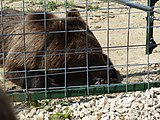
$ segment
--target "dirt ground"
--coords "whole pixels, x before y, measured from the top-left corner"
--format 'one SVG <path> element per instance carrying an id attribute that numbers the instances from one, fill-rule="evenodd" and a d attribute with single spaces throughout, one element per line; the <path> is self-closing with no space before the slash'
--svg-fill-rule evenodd
<path id="1" fill-rule="evenodd" d="M 147 74 L 148 69 L 147 64 L 148 66 L 148 62 L 151 63 L 158 63 L 156 64 L 152 64 L 150 68 L 151 76 L 156 76 L 152 79 L 155 80 L 159 79 L 159 74 L 160 74 L 159 70 L 159 65 L 160 47 L 158 46 L 153 52 L 153 54 L 149 55 L 149 56 L 145 54 L 146 36 L 146 23 L 147 25 L 146 19 L 147 13 L 143 11 L 132 8 L 130 10 L 130 19 L 129 16 L 129 11 L 128 7 L 112 2 L 110 2 L 109 18 L 108 20 L 108 15 L 107 2 L 95 0 L 91 0 L 91 2 L 89 5 L 93 6 L 91 8 L 87 13 L 88 20 L 88 24 L 98 40 L 101 44 L 103 48 L 103 50 L 111 59 L 115 67 L 119 70 L 123 77 L 124 79 L 123 81 L 125 84 L 127 71 L 127 65 L 128 67 L 128 81 L 131 82 L 140 82 L 145 81 L 144 77 L 145 78 Z M 18 7 L 22 6 L 22 0 L 21 1 L 17 1 L 13 2 L 3 1 L 3 6 L 9 6 L 9 8 L 20 9 Z M 86 19 L 85 5 L 84 0 L 82 0 L 78 2 L 78 0 L 74 0 L 75 4 L 80 5 L 76 8 L 81 11 L 82 16 Z M 159 36 L 160 32 L 159 25 L 160 25 L 159 21 L 155 21 L 154 36 L 155 41 L 159 44 Z M 25 7 L 26 5 L 26 9 L 30 9 L 33 6 L 36 8 L 34 9 L 40 9 L 35 7 L 37 5 L 32 5 L 30 3 L 26 2 Z M 59 12 L 65 11 L 64 10 L 64 8 L 60 7 L 54 11 Z M 138 2 L 142 4 L 146 4 L 146 0 L 139 0 Z M 129 44 L 129 46 L 137 46 L 135 47 L 129 47 L 128 52 L 127 54 L 127 40 Z M 159 10 L 158 6 L 160 5 L 160 2 L 155 5 L 157 6 L 156 10 Z M 107 44 L 109 44 L 109 52 L 107 52 Z M 160 15 L 159 14 L 155 14 L 156 17 L 160 17 Z M 107 30 L 108 28 L 108 22 L 109 24 L 109 31 Z M 83 6 L 83 8 L 80 8 L 79 6 Z M 128 23 L 129 24 L 129 28 L 131 29 L 128 29 Z M 127 61 L 127 55 L 128 57 L 128 64 Z"/>

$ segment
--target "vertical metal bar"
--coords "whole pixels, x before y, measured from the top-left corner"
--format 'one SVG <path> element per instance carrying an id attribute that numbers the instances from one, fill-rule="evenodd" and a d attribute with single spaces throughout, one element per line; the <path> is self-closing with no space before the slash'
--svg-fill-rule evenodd
<path id="1" fill-rule="evenodd" d="M 153 28 L 152 30 L 151 25 L 153 25 L 153 24 L 150 20 L 151 12 L 149 12 L 151 11 L 147 12 L 147 29 L 146 38 L 147 39 L 146 42 L 147 47 L 146 45 L 147 49 L 146 47 L 147 52 L 146 50 L 147 54 L 147 79 L 148 83 L 147 81 L 148 85 L 148 90 L 150 85 L 149 82 L 149 71 L 150 73 L 149 68 L 150 59 L 149 54 L 149 45 L 150 37 L 154 37 L 152 36 L 153 34 Z M 148 6 L 151 6 L 151 1 L 153 0 L 148 0 Z"/>
<path id="2" fill-rule="evenodd" d="M 2 0 L 1 1 L 1 34 L 2 48 L 2 53 L 0 54 L 3 54 L 3 77 L 4 79 L 5 77 L 5 55 L 4 48 L 5 50 L 4 45 L 4 34 L 3 21 L 3 11 L 2 13 L 3 9 L 3 4 Z M 3 81 L 3 83 L 4 89 L 6 87 L 6 83 L 5 85 L 6 81 L 5 78 Z"/>
<path id="3" fill-rule="evenodd" d="M 65 92 L 65 96 L 67 96 L 67 39 L 68 35 L 67 34 L 67 2 L 69 1 L 65 0 L 65 16 L 66 14 L 65 19 L 65 72 L 64 77 L 65 83 L 64 81 Z"/>
<path id="4" fill-rule="evenodd" d="M 88 0 L 86 0 L 86 12 L 85 10 L 86 14 L 86 49 L 87 47 L 86 52 L 86 60 L 87 74 L 87 93 L 89 96 L 89 78 L 90 80 L 89 75 L 89 65 L 88 61 L 89 63 L 88 52 Z"/>
<path id="5" fill-rule="evenodd" d="M 47 48 L 46 44 L 47 30 L 46 26 L 47 28 L 47 19 L 46 15 L 47 17 L 46 8 L 46 0 L 44 0 L 44 35 L 45 33 L 44 43 L 45 47 L 44 45 L 44 54 L 45 60 L 44 58 L 45 66 L 45 96 L 47 99 L 47 86 L 48 88 L 47 83 L 47 50 L 46 46 Z"/>
<path id="6" fill-rule="evenodd" d="M 108 0 L 107 7 L 108 14 L 107 15 L 107 56 L 108 54 L 107 63 L 107 67 L 108 67 L 107 71 L 107 75 L 108 89 L 108 94 L 110 91 L 109 86 L 110 82 L 109 73 L 109 46 L 110 32 L 109 30 L 110 26 L 110 21 L 109 17 L 110 13 L 109 14 L 110 10 L 110 6 L 109 8 L 110 1 Z"/>
<path id="7" fill-rule="evenodd" d="M 127 36 L 127 55 L 126 68 L 126 92 L 128 92 L 128 74 L 129 60 L 129 50 L 130 36 L 130 15 L 131 9 L 129 6 L 128 17 L 128 23 Z"/>
<path id="8" fill-rule="evenodd" d="M 147 31 L 146 36 L 147 34 L 146 40 L 147 38 L 146 43 L 146 47 L 147 61 L 147 78 L 148 90 L 150 86 L 149 81 L 150 74 L 149 65 L 150 61 L 149 50 L 149 45 L 150 37 L 152 37 L 154 36 L 151 36 L 151 32 L 152 34 L 153 35 L 153 31 L 152 30 L 154 29 L 151 29 L 151 23 L 152 25 L 154 24 L 150 21 L 150 17 L 151 13 L 149 10 L 147 13 Z M 151 1 L 153 0 L 148 0 L 148 6 L 151 6 Z M 146 111 L 147 117 L 148 115 L 148 111 Z M 148 101 L 146 101 L 146 104 L 148 104 Z M 148 108 L 148 105 L 147 106 Z"/>
<path id="9" fill-rule="evenodd" d="M 24 4 L 25 4 L 24 0 L 22 0 L 22 8 L 23 6 L 22 10 L 23 22 L 23 34 L 24 48 L 24 63 L 25 77 L 25 82 L 26 94 L 28 91 L 28 83 L 27 80 L 28 82 L 27 77 L 27 71 L 26 58 L 26 45 L 25 41 L 26 43 L 25 36 L 25 15 Z"/>
<path id="10" fill-rule="evenodd" d="M 149 43 L 151 39 L 152 41 L 153 39 L 153 28 L 154 22 L 153 18 L 154 16 L 154 12 L 152 11 L 148 11 L 147 14 L 147 24 L 146 37 L 146 54 L 150 54 L 150 48 L 149 50 L 150 45 Z M 153 7 L 154 5 L 154 4 L 153 0 L 148 0 L 148 6 Z"/>
<path id="11" fill-rule="evenodd" d="M 25 5 L 24 0 L 22 0 L 23 4 L 22 2 L 22 8 L 23 6 L 22 10 L 23 22 L 23 32 L 24 46 L 24 62 L 25 76 L 25 86 L 26 100 L 24 101 L 27 101 L 28 97 L 28 89 L 27 85 L 28 87 L 27 78 L 27 73 L 26 60 L 26 50 L 25 37 L 25 16 L 24 3 Z M 26 111 L 25 113 L 25 120 L 26 118 Z"/>

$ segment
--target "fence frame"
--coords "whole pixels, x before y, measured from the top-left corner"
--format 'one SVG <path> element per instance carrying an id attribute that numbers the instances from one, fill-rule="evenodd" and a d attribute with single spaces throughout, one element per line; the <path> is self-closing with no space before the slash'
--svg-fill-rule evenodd
<path id="1" fill-rule="evenodd" d="M 72 87 L 66 87 L 65 85 L 65 89 L 54 90 L 52 89 L 45 89 L 45 91 L 40 91 L 24 90 L 16 92 L 12 91 L 13 92 L 8 92 L 8 95 L 12 101 L 17 102 L 29 100 L 39 100 L 43 99 L 62 98 L 69 97 L 82 96 L 97 95 L 109 93 L 124 92 L 126 92 L 126 88 L 127 90 L 127 92 L 135 91 L 143 91 L 147 89 L 149 89 L 153 87 L 160 87 L 160 82 L 144 82 L 142 83 L 116 84 L 108 85 L 90 86 Z M 156 2 L 152 0 L 148 0 L 148 6 L 146 6 L 138 4 L 132 4 L 132 1 L 130 4 L 130 1 L 126 0 L 120 0 L 118 1 L 126 4 L 124 5 L 129 5 L 130 7 L 134 7 L 139 9 L 144 10 L 147 12 L 147 19 L 146 40 L 146 53 L 147 55 L 151 54 L 154 48 L 158 46 L 157 45 L 154 40 L 153 33 L 153 29 L 154 21 L 153 16 L 154 18 L 154 6 L 157 1 Z M 128 2 L 127 4 L 125 3 Z M 109 15 L 109 12 L 108 13 Z"/>

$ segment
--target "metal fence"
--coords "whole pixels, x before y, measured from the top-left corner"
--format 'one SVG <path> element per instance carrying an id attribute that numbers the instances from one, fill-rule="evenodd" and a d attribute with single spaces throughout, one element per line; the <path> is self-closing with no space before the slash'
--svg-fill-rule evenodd
<path id="1" fill-rule="evenodd" d="M 8 92 L 13 101 L 34 100 L 48 98 L 58 98 L 83 95 L 83 96 L 119 92 L 124 92 L 140 90 L 144 90 L 153 87 L 159 87 L 160 85 L 159 81 L 160 73 L 159 59 L 160 50 L 158 46 L 159 30 L 159 5 L 158 0 L 143 0 L 139 1 L 119 0 L 115 1 L 77 0 L 66 0 L 62 1 L 48 0 L 26 1 L 28 0 L 4 1 L 1 0 L 0 10 L 1 8 L 1 34 L 0 38 L 1 52 L 1 84 Z"/>

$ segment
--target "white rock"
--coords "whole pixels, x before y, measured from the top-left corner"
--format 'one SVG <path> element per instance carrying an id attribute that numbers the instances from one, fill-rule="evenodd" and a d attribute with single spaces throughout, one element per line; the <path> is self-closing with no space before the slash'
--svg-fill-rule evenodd
<path id="1" fill-rule="evenodd" d="M 101 118 L 101 120 L 109 120 L 109 116 L 104 116 L 106 117 Z"/>
<path id="2" fill-rule="evenodd" d="M 110 115 L 110 120 L 115 120 L 115 116 L 113 114 L 111 117 Z"/>
<path id="3" fill-rule="evenodd" d="M 151 68 L 155 68 L 156 66 L 156 64 L 151 64 Z"/>
<path id="4" fill-rule="evenodd" d="M 91 105 L 90 102 L 86 102 L 85 104 L 84 102 L 84 106 L 88 108 L 92 106 Z"/>
<path id="5" fill-rule="evenodd" d="M 39 113 L 36 117 L 37 120 L 44 120 L 44 116 L 43 113 Z"/>
<path id="6" fill-rule="evenodd" d="M 108 101 L 107 97 L 102 97 L 104 98 L 100 99 L 100 101 L 99 105 L 103 107 L 103 108 L 107 105 Z"/>
<path id="7" fill-rule="evenodd" d="M 160 113 L 160 108 L 157 108 L 156 111 Z"/>
<path id="8" fill-rule="evenodd" d="M 141 73 L 146 72 L 146 69 L 142 68 Z"/>
<path id="9" fill-rule="evenodd" d="M 116 106 L 116 103 L 114 99 L 110 104 L 110 107 L 113 108 Z"/>
<path id="10" fill-rule="evenodd" d="M 59 104 L 55 106 L 58 108 L 61 108 L 63 106 Z"/>
<path id="11" fill-rule="evenodd" d="M 113 99 L 109 98 L 108 99 L 108 103 L 110 103 L 114 101 Z"/>
<path id="12" fill-rule="evenodd" d="M 106 109 L 106 108 L 101 111 L 104 113 L 108 113 L 109 111 L 109 109 Z"/>
<path id="13" fill-rule="evenodd" d="M 90 114 L 90 111 L 86 108 L 84 108 L 80 111 L 86 115 Z"/>
<path id="14" fill-rule="evenodd" d="M 160 117 L 160 113 L 159 112 L 155 112 L 153 113 L 156 118 Z"/>
<path id="15" fill-rule="evenodd" d="M 59 111 L 63 111 L 63 109 L 68 108 L 73 111 L 72 116 L 73 114 L 73 120 L 120 120 L 124 119 L 129 120 L 133 120 L 138 118 L 140 120 L 159 120 L 160 118 L 160 88 L 153 88 L 149 90 L 147 90 L 144 92 L 140 91 L 129 93 L 117 94 L 117 96 L 108 98 L 109 97 L 100 96 L 100 95 L 96 97 L 88 97 L 89 102 L 83 101 L 85 102 L 81 101 L 79 105 L 79 100 L 76 99 L 77 103 L 72 104 L 69 106 L 58 106 L 54 107 L 51 105 L 53 108 L 53 112 L 49 112 L 45 110 L 45 107 L 41 109 L 32 108 L 29 112 L 29 110 L 25 110 L 21 111 L 18 115 L 18 119 L 23 120 L 23 119 L 28 120 L 35 118 L 35 120 L 43 120 L 46 116 L 46 120 L 50 114 L 54 114 Z"/>
<path id="16" fill-rule="evenodd" d="M 136 98 L 132 96 L 128 98 L 127 101 L 128 103 L 132 103 L 135 99 Z"/>
<path id="17" fill-rule="evenodd" d="M 25 120 L 26 118 L 24 114 L 20 114 L 19 116 L 20 120 Z"/>
<path id="18" fill-rule="evenodd" d="M 97 120 L 97 116 L 92 116 L 92 118 L 91 116 L 92 120 Z"/>
<path id="19" fill-rule="evenodd" d="M 160 95 L 157 95 L 157 98 L 160 102 Z"/>
<path id="20" fill-rule="evenodd" d="M 28 114 L 28 115 L 30 118 L 34 116 L 36 113 L 36 108 L 35 108 L 31 109 L 31 110 Z"/>
<path id="21" fill-rule="evenodd" d="M 83 118 L 85 115 L 85 113 L 81 112 L 79 114 L 80 118 Z"/>
<path id="22" fill-rule="evenodd" d="M 89 120 L 91 119 L 87 116 L 86 116 L 81 119 L 83 120 Z"/>
<path id="23" fill-rule="evenodd" d="M 80 111 L 85 107 L 80 105 L 77 107 L 77 111 Z"/>
<path id="24" fill-rule="evenodd" d="M 72 104 L 71 108 L 72 106 L 72 109 L 76 110 L 78 108 L 79 104 L 77 103 L 73 104 Z"/>
<path id="25" fill-rule="evenodd" d="M 91 100 L 90 102 L 91 106 L 94 106 L 95 104 L 95 100 Z"/>
<path id="26" fill-rule="evenodd" d="M 115 120 L 120 120 L 119 116 L 117 116 L 116 115 Z"/>
<path id="27" fill-rule="evenodd" d="M 128 111 L 128 109 L 126 108 L 122 108 L 120 109 L 116 109 L 117 112 L 121 114 L 127 113 Z"/>

